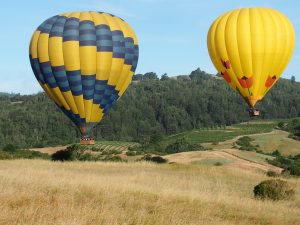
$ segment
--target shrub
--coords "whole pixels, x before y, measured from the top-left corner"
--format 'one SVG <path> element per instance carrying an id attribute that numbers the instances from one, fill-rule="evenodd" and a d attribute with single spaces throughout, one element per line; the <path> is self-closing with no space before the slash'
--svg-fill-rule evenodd
<path id="1" fill-rule="evenodd" d="M 240 146 L 239 150 L 240 149 L 241 150 L 251 151 L 255 151 L 258 149 L 256 148 L 260 146 L 256 145 L 258 146 L 254 146 L 250 143 L 255 139 L 253 139 L 247 136 L 245 136 L 240 138 L 239 138 L 237 142 L 236 140 L 236 144 Z"/>
<path id="2" fill-rule="evenodd" d="M 281 121 L 281 122 L 278 123 L 278 127 L 281 129 L 283 129 L 286 125 L 286 123 L 285 123 Z"/>
<path id="3" fill-rule="evenodd" d="M 217 162 L 213 165 L 218 166 L 222 166 L 223 164 L 221 162 Z"/>
<path id="4" fill-rule="evenodd" d="M 285 181 L 278 179 L 273 179 L 271 180 L 266 180 L 262 182 L 254 187 L 254 195 L 256 198 L 263 199 L 267 199 L 276 201 L 279 200 L 285 200 L 290 199 L 294 196 L 295 192 L 293 188 Z"/>
<path id="5" fill-rule="evenodd" d="M 15 152 L 17 149 L 17 147 L 11 144 L 8 144 L 3 147 L 3 151 L 8 152 Z"/>
<path id="6" fill-rule="evenodd" d="M 266 175 L 270 177 L 276 177 L 280 174 L 278 174 L 274 171 L 271 170 L 267 171 Z"/>
<path id="7" fill-rule="evenodd" d="M 56 153 L 52 154 L 51 158 L 52 158 L 53 161 L 72 161 L 76 159 L 76 151 L 69 147 L 67 149 L 58 151 Z"/>
<path id="8" fill-rule="evenodd" d="M 88 153 L 85 153 L 78 155 L 77 158 L 79 161 L 96 161 L 97 160 L 92 154 Z"/>
<path id="9" fill-rule="evenodd" d="M 290 172 L 290 175 L 296 176 L 300 176 L 300 163 L 297 164 L 295 163 L 293 164 L 287 168 Z"/>
<path id="10" fill-rule="evenodd" d="M 136 152 L 134 151 L 127 151 L 126 154 L 128 156 L 135 156 L 136 154 Z"/>
<path id="11" fill-rule="evenodd" d="M 168 160 L 161 157 L 162 156 L 157 156 L 145 155 L 142 159 L 142 160 L 154 162 L 160 164 L 169 162 L 168 161 Z"/>
<path id="12" fill-rule="evenodd" d="M 277 150 L 274 151 L 270 154 L 273 156 L 277 156 L 275 157 L 280 156 L 281 156 L 281 153 Z"/>
<path id="13" fill-rule="evenodd" d="M 167 146 L 165 149 L 165 152 L 169 154 L 177 153 L 186 151 L 193 151 L 204 150 L 204 147 L 200 145 L 196 144 L 193 144 L 189 142 L 184 138 L 182 138 L 180 139 L 175 141 L 175 142 L 168 145 Z"/>
<path id="14" fill-rule="evenodd" d="M 300 176 L 300 161 L 298 157 L 299 157 L 297 154 L 296 156 L 292 156 L 288 158 L 283 156 L 277 156 L 275 159 L 271 160 L 267 160 L 269 164 L 270 163 L 271 164 L 282 168 L 285 169 L 286 173 L 289 172 L 289 175 L 298 176 Z"/>
<path id="15" fill-rule="evenodd" d="M 10 153 L 9 155 L 9 153 L 4 151 L 0 151 L 0 160 L 5 160 L 13 158 L 12 157 Z"/>

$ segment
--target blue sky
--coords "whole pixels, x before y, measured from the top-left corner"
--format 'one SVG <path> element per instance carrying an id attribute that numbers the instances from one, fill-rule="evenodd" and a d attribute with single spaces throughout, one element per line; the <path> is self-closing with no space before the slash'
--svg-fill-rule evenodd
<path id="1" fill-rule="evenodd" d="M 139 40 L 140 50 L 140 57 L 136 73 L 155 72 L 159 75 L 166 73 L 170 76 L 174 75 L 187 74 L 198 67 L 210 73 L 216 73 L 208 54 L 206 44 L 206 36 L 210 25 L 220 14 L 232 9 L 244 7 L 270 7 L 279 10 L 290 18 L 295 28 L 298 42 L 292 60 L 282 77 L 290 78 L 293 74 L 299 82 L 300 72 L 297 66 L 300 62 L 299 34 L 300 30 L 300 1 L 296 0 L 225 0 L 213 0 L 207 1 L 195 0 L 73 0 L 10 0 L 1 6 L 1 24 L 0 47 L 1 51 L 0 60 L 0 92 L 12 92 L 26 94 L 36 93 L 41 90 L 31 70 L 28 57 L 28 47 L 31 36 L 38 25 L 46 19 L 52 16 L 63 12 L 92 10 L 109 12 L 126 20 L 134 29 Z"/>

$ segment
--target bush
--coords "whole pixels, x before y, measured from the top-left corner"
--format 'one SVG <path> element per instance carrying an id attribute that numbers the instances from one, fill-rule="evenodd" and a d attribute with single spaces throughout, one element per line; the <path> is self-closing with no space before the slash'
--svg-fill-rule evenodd
<path id="1" fill-rule="evenodd" d="M 300 176 L 300 163 L 297 164 L 295 163 L 293 164 L 286 169 L 289 170 L 290 174 L 291 175 L 296 176 Z"/>
<path id="2" fill-rule="evenodd" d="M 79 155 L 78 154 L 77 159 L 80 161 L 97 161 L 97 158 L 92 155 L 93 154 L 88 153 L 84 153 Z"/>
<path id="3" fill-rule="evenodd" d="M 189 142 L 184 138 L 182 138 L 180 139 L 175 141 L 175 142 L 168 145 L 167 146 L 165 149 L 165 152 L 169 154 L 177 153 L 182 152 L 193 151 L 204 150 L 204 147 L 200 145 L 196 144 L 193 144 Z"/>
<path id="4" fill-rule="evenodd" d="M 126 154 L 128 156 L 135 156 L 136 154 L 136 152 L 134 151 L 127 151 Z"/>
<path id="5" fill-rule="evenodd" d="M 222 166 L 223 164 L 221 162 L 217 162 L 213 165 L 218 166 Z"/>
<path id="6" fill-rule="evenodd" d="M 0 151 L 0 160 L 5 160 L 13 158 L 12 157 L 10 153 L 9 155 L 9 153 L 4 151 Z"/>
<path id="7" fill-rule="evenodd" d="M 11 144 L 8 144 L 3 147 L 3 151 L 8 152 L 16 152 L 17 148 L 17 147 Z"/>
<path id="8" fill-rule="evenodd" d="M 285 170 L 287 174 L 287 170 L 288 171 L 290 175 L 296 176 L 300 176 L 300 164 L 299 155 L 295 155 L 297 156 L 290 156 L 289 158 L 282 156 L 277 156 L 275 159 L 271 160 L 267 160 L 269 164 L 270 163 L 271 164 L 282 168 L 285 169 Z"/>
<path id="9" fill-rule="evenodd" d="M 281 156 L 281 153 L 277 150 L 274 151 L 270 154 L 273 156 L 277 156 L 275 157 L 280 156 Z"/>
<path id="10" fill-rule="evenodd" d="M 255 151 L 258 149 L 256 148 L 260 146 L 256 145 L 258 146 L 254 146 L 250 143 L 255 139 L 253 139 L 247 136 L 245 136 L 240 138 L 239 138 L 237 142 L 236 140 L 236 144 L 240 146 L 239 150 L 240 149 L 241 150 L 251 151 Z"/>
<path id="11" fill-rule="evenodd" d="M 267 171 L 266 175 L 270 177 L 276 177 L 280 174 L 278 174 L 274 171 L 271 170 Z"/>
<path id="12" fill-rule="evenodd" d="M 51 158 L 52 158 L 53 161 L 72 161 L 76 159 L 76 151 L 73 149 L 69 147 L 67 149 L 58 151 L 56 153 L 52 154 Z"/>
<path id="13" fill-rule="evenodd" d="M 162 156 L 157 156 L 145 155 L 142 159 L 142 160 L 154 162 L 160 164 L 169 162 L 168 161 L 168 160 L 161 157 Z"/>
<path id="14" fill-rule="evenodd" d="M 267 199 L 276 201 L 281 200 L 286 200 L 290 199 L 294 196 L 295 192 L 293 188 L 285 181 L 278 179 L 274 179 L 272 180 L 266 180 L 262 182 L 254 187 L 254 195 L 256 198 L 263 199 Z"/>

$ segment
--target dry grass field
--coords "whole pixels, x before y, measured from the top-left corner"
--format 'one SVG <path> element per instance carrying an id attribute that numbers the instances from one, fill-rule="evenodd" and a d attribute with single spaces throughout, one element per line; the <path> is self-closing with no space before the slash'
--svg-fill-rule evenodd
<path id="1" fill-rule="evenodd" d="M 169 164 L 159 165 L 139 162 L 133 163 L 74 162 L 65 163 L 37 160 L 13 160 L 0 162 L 0 225 L 7 225 L 112 225 L 202 225 L 240 225 L 244 224 L 279 225 L 300 224 L 300 181 L 296 179 L 288 179 L 288 182 L 295 186 L 296 196 L 294 200 L 274 202 L 270 201 L 262 201 L 254 199 L 252 191 L 254 186 L 261 181 L 267 179 L 262 171 L 225 166 Z"/>

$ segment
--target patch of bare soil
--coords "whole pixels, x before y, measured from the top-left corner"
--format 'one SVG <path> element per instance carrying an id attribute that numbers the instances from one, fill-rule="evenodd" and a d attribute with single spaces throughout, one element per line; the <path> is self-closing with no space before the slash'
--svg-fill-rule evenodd
<path id="1" fill-rule="evenodd" d="M 46 153 L 50 155 L 51 155 L 58 151 L 63 150 L 64 150 L 69 146 L 58 146 L 54 147 L 50 147 L 36 148 L 32 148 L 28 150 L 37 151 L 42 153 Z"/>

